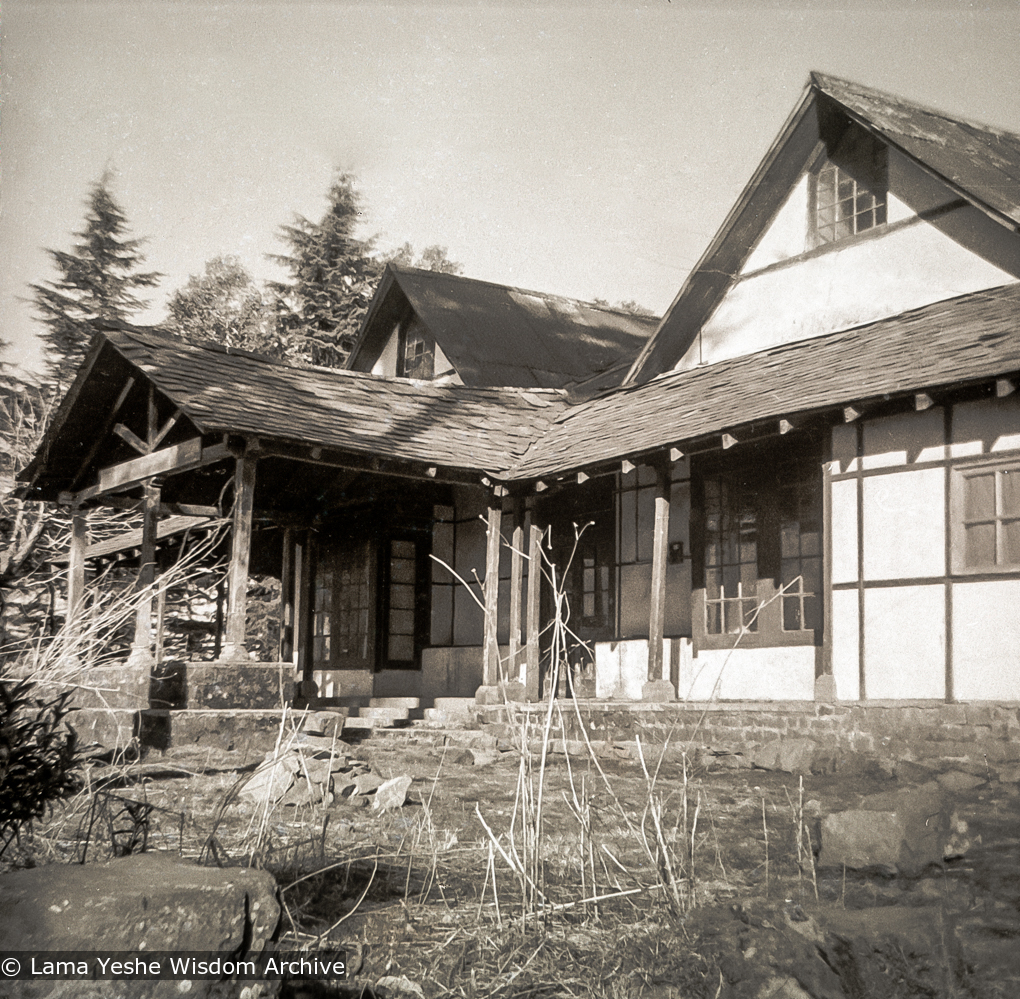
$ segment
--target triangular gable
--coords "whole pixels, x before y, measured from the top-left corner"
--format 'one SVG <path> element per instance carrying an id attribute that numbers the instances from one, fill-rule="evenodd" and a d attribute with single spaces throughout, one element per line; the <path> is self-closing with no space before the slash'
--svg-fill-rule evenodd
<path id="1" fill-rule="evenodd" d="M 703 257 L 685 283 L 658 330 L 629 371 L 624 384 L 641 382 L 679 365 L 686 367 L 872 320 L 1020 277 L 1020 241 L 1016 219 L 1020 217 L 1020 137 L 954 120 L 905 101 L 829 77 L 813 74 L 803 97 Z M 768 281 L 760 281 L 762 295 L 745 295 L 732 289 L 742 275 L 812 256 L 807 246 L 797 255 L 796 230 L 806 227 L 806 174 L 823 156 L 838 156 L 849 141 L 863 137 L 879 143 L 887 157 L 891 223 L 917 215 L 940 233 L 929 233 L 919 248 L 887 245 L 886 252 L 901 251 L 897 267 L 891 269 L 874 247 L 870 249 L 872 273 L 879 286 L 869 301 L 867 288 L 856 296 L 866 306 L 856 312 L 844 302 L 860 276 L 848 267 L 842 279 L 829 274 L 799 273 L 795 283 L 813 288 L 818 299 L 833 291 L 832 307 L 811 318 L 812 301 L 802 299 L 794 313 L 783 314 L 781 299 Z M 772 312 L 772 331 L 762 330 L 760 340 L 749 322 L 761 320 L 763 308 Z M 911 274 L 902 274 L 903 261 L 916 253 Z M 830 255 L 837 243 L 814 251 Z M 941 281 L 941 272 L 951 272 L 951 280 Z M 892 287 L 900 277 L 899 294 Z"/>
<path id="2" fill-rule="evenodd" d="M 558 388 L 597 375 L 624 361 L 630 363 L 658 326 L 658 319 L 570 299 L 457 276 L 389 264 L 373 301 L 348 364 L 349 369 L 393 375 L 401 324 L 420 323 L 434 339 L 437 350 L 436 375 L 441 373 L 439 354 L 465 385 Z"/>

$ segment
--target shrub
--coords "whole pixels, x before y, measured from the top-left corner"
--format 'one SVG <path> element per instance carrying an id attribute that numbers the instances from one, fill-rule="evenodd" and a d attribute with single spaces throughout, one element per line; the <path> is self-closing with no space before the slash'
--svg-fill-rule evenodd
<path id="1" fill-rule="evenodd" d="M 24 825 L 42 816 L 51 804 L 75 793 L 81 788 L 81 778 L 78 772 L 79 754 L 76 733 L 65 720 L 72 709 L 67 704 L 72 692 L 68 691 L 47 702 L 34 697 L 35 686 L 29 679 L 16 680 L 0 680 L 0 856 L 18 836 Z"/>

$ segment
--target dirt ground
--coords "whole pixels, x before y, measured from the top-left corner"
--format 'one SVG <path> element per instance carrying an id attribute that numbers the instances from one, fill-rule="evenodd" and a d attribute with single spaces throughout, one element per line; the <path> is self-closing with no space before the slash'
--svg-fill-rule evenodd
<path id="1" fill-rule="evenodd" d="M 292 995 L 554 996 L 819 999 L 891 997 L 1016 997 L 1020 988 L 1020 788 L 992 778 L 952 794 L 971 843 L 964 855 L 913 876 L 814 868 L 821 815 L 855 806 L 863 795 L 918 783 L 927 776 L 919 768 L 894 774 L 877 766 L 857 772 L 799 776 L 762 770 L 708 766 L 648 761 L 649 775 L 633 760 L 600 761 L 551 755 L 542 780 L 541 838 L 535 888 L 545 898 L 537 917 L 511 861 L 527 854 L 528 823 L 521 817 L 520 788 L 537 788 L 538 764 L 522 786 L 520 755 L 510 751 L 481 766 L 460 750 L 368 743 L 349 749 L 383 779 L 408 774 L 414 781 L 405 806 L 379 815 L 364 801 L 267 809 L 237 796 L 238 782 L 252 771 L 227 754 L 197 749 L 151 757 L 127 769 L 95 768 L 89 803 L 72 803 L 35 834 L 37 860 L 101 859 L 128 849 L 170 850 L 211 863 L 257 863 L 275 874 L 285 902 L 284 930 L 293 945 L 345 946 L 354 974 L 345 985 L 289 987 Z M 866 914 L 869 930 L 847 929 L 848 914 Z"/>

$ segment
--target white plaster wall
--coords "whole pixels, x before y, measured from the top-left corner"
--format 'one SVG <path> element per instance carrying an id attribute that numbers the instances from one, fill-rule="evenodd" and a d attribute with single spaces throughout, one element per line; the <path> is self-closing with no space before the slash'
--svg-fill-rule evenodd
<path id="1" fill-rule="evenodd" d="M 369 697 L 374 695 L 374 673 L 369 670 L 342 669 L 312 671 L 312 676 L 318 687 L 318 696 L 323 698 L 342 697 Z"/>
<path id="2" fill-rule="evenodd" d="M 857 449 L 857 429 L 855 423 L 837 424 L 832 427 L 832 442 L 833 474 L 839 474 L 852 472 L 858 470 Z"/>
<path id="3" fill-rule="evenodd" d="M 849 591 L 834 591 L 832 595 L 832 619 L 830 623 L 832 646 L 831 663 L 837 698 L 845 701 L 856 700 L 860 698 L 859 641 L 859 611 L 857 590 Z"/>
<path id="4" fill-rule="evenodd" d="M 387 340 L 377 360 L 371 370 L 371 374 L 394 377 L 396 373 L 397 355 L 399 342 L 398 328 L 394 327 Z"/>
<path id="5" fill-rule="evenodd" d="M 857 509 L 857 482 L 853 479 L 835 481 L 831 485 L 831 559 L 832 581 L 836 583 L 856 581 L 858 576 L 858 532 Z"/>
<path id="6" fill-rule="evenodd" d="M 782 266 L 744 276 L 732 287 L 703 329 L 700 337 L 677 365 L 678 370 L 759 351 L 775 345 L 803 340 L 859 325 L 963 294 L 1014 282 L 1013 276 L 970 252 L 929 224 L 919 222 L 898 228 L 872 238 L 854 241 Z"/>
<path id="7" fill-rule="evenodd" d="M 723 650 L 702 650 L 690 661 L 689 672 L 682 670 L 678 684 L 678 695 L 681 699 L 700 700 L 814 700 L 815 646 L 796 647 Z"/>
<path id="8" fill-rule="evenodd" d="M 647 681 L 648 643 L 647 639 L 629 639 L 625 640 L 595 643 L 596 697 L 636 700 L 641 700 L 643 687 Z M 689 671 L 691 655 L 691 643 L 689 638 L 668 638 L 663 640 L 663 668 L 661 678 L 678 684 L 685 671 Z"/>
<path id="9" fill-rule="evenodd" d="M 958 583 L 953 586 L 953 668 L 954 696 L 960 700 L 1020 700 L 1020 580 L 1004 580 Z"/>
<path id="10" fill-rule="evenodd" d="M 942 585 L 869 588 L 865 593 L 865 686 L 867 699 L 942 699 L 945 695 L 945 593 Z"/>
<path id="11" fill-rule="evenodd" d="M 952 439 L 950 449 L 952 457 L 962 457 L 1020 449 L 1020 393 L 1000 398 L 983 399 L 954 405 L 952 413 Z"/>
<path id="12" fill-rule="evenodd" d="M 876 580 L 943 575 L 945 571 L 944 469 L 928 468 L 867 477 L 863 481 L 863 559 L 865 580 Z"/>
<path id="13" fill-rule="evenodd" d="M 862 464 L 864 469 L 886 468 L 945 459 L 944 412 L 940 406 L 919 412 L 913 411 L 865 421 L 863 428 L 863 455 Z"/>

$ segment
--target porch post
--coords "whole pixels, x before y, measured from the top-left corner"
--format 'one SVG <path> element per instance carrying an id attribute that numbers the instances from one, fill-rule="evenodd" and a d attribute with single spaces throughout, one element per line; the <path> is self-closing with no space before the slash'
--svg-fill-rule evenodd
<path id="1" fill-rule="evenodd" d="M 647 681 L 642 688 L 642 699 L 652 701 L 670 701 L 676 699 L 676 692 L 669 680 L 663 677 L 666 572 L 668 553 L 669 511 L 670 499 L 670 472 L 668 464 L 660 463 L 656 468 L 656 489 L 654 523 L 652 572 L 649 619 L 648 664 Z"/>
<path id="2" fill-rule="evenodd" d="M 220 658 L 226 661 L 247 661 L 247 651 L 245 646 L 246 602 L 252 528 L 252 518 L 256 459 L 250 448 L 236 458 L 231 556 L 228 573 L 228 597 L 225 641 Z"/>
<path id="3" fill-rule="evenodd" d="M 524 667 L 521 637 L 522 598 L 523 594 L 524 532 L 525 510 L 523 497 L 515 496 L 513 500 L 513 527 L 511 545 L 510 615 L 509 632 L 509 655 L 510 667 L 507 678 L 506 691 L 509 700 L 526 700 L 526 695 L 523 681 Z"/>
<path id="4" fill-rule="evenodd" d="M 294 528 L 288 527 L 283 530 L 282 548 L 280 623 L 280 636 L 278 658 L 279 662 L 291 662 L 294 648 L 295 566 L 295 551 Z"/>
<path id="5" fill-rule="evenodd" d="M 152 591 L 155 581 L 155 555 L 161 488 L 156 480 L 148 479 L 143 487 L 142 535 L 139 570 L 136 585 L 136 592 L 142 593 L 136 611 L 135 629 L 132 649 L 127 661 L 127 665 L 153 666 L 155 662 L 151 649 L 153 638 L 152 626 L 153 596 Z"/>
<path id="6" fill-rule="evenodd" d="M 498 609 L 501 508 L 498 498 L 490 498 L 487 523 L 486 568 L 484 587 L 484 609 L 485 613 L 483 645 L 483 672 L 482 685 L 475 694 L 478 703 L 499 703 L 501 699 L 499 668 L 499 653 L 497 637 L 497 613 Z"/>
<path id="7" fill-rule="evenodd" d="M 532 507 L 532 521 L 529 533 L 529 555 L 527 604 L 525 669 L 521 678 L 529 700 L 539 700 L 540 633 L 541 621 L 540 615 L 541 597 L 542 563 L 541 543 L 543 532 L 534 522 L 535 512 Z"/>
<path id="8" fill-rule="evenodd" d="M 72 509 L 71 520 L 71 531 L 67 586 L 67 607 L 65 625 L 69 637 L 77 637 L 80 633 L 84 597 L 85 577 L 85 557 L 88 541 L 88 526 L 85 512 L 76 506 Z"/>

